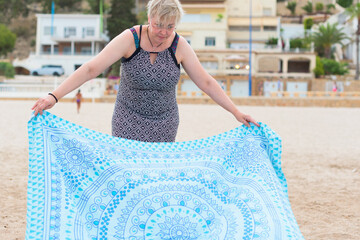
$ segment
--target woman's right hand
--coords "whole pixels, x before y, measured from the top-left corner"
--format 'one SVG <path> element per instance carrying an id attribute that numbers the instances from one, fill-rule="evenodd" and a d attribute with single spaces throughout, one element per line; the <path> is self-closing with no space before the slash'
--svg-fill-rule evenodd
<path id="1" fill-rule="evenodd" d="M 31 109 L 35 111 L 34 113 L 36 117 L 39 112 L 41 116 L 43 114 L 43 110 L 46 110 L 51 108 L 55 105 L 56 101 L 54 97 L 50 95 L 47 96 L 39 99 L 38 99 Z"/>

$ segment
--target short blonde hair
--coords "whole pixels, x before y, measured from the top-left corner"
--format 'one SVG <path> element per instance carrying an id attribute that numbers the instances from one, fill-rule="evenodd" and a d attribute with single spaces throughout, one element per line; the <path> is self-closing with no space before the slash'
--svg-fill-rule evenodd
<path id="1" fill-rule="evenodd" d="M 177 25 L 180 21 L 181 18 L 184 13 L 184 12 L 180 3 L 179 0 L 150 0 L 147 5 L 148 12 L 148 16 L 151 18 L 155 17 L 159 19 L 161 23 L 162 22 L 165 23 L 169 22 L 172 18 L 175 18 L 175 24 Z"/>

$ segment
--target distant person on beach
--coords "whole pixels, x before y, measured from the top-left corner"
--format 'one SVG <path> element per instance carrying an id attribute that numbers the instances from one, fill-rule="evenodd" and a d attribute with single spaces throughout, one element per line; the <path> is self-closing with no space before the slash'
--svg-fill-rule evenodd
<path id="1" fill-rule="evenodd" d="M 176 98 L 176 86 L 180 77 L 180 64 L 197 86 L 223 108 L 233 114 L 238 121 L 249 127 L 251 123 L 260 126 L 252 117 L 239 111 L 214 78 L 205 71 L 193 50 L 186 40 L 174 31 L 183 14 L 183 10 L 179 0 L 150 0 L 147 5 L 148 13 L 148 25 L 138 25 L 124 31 L 112 40 L 96 57 L 84 64 L 66 79 L 63 83 L 47 96 L 39 99 L 32 108 L 36 115 L 44 110 L 51 108 L 63 97 L 70 92 L 79 87 L 87 81 L 96 77 L 121 58 L 121 78 L 112 120 L 112 136 L 148 142 L 174 142 L 177 133 L 179 122 L 179 116 Z"/>
<path id="2" fill-rule="evenodd" d="M 337 92 L 338 90 L 338 88 L 336 82 L 333 82 L 332 92 L 333 90 L 333 92 Z"/>
<path id="3" fill-rule="evenodd" d="M 80 109 L 82 100 L 82 95 L 80 89 L 79 89 L 75 97 L 76 102 L 77 106 L 77 111 L 78 115 L 80 113 Z"/>

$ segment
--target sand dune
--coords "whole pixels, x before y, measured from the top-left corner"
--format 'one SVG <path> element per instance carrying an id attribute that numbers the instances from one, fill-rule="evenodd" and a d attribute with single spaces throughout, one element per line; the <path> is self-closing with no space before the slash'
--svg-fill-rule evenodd
<path id="1" fill-rule="evenodd" d="M 282 157 L 283 169 L 288 182 L 290 200 L 296 219 L 305 238 L 317 240 L 360 239 L 360 110 L 355 108 L 300 108 L 278 107 L 253 107 L 239 106 L 240 109 L 268 125 L 283 138 L 283 153 Z M 1 112 L 0 125 L 0 240 L 24 239 L 26 223 L 26 190 L 28 167 L 28 155 L 27 122 L 31 113 L 30 108 L 34 101 L 0 101 L 0 108 Z M 214 105 L 180 105 L 180 126 L 177 141 L 193 140 L 214 135 L 231 129 L 239 125 L 230 113 Z M 51 112 L 65 119 L 88 128 L 110 134 L 113 104 L 105 103 L 85 103 L 82 107 L 80 115 L 76 114 L 76 108 L 75 103 L 59 103 Z"/>

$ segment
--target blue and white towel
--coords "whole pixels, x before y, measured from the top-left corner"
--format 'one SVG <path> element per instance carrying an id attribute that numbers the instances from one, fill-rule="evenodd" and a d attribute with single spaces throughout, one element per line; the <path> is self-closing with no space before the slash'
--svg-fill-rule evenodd
<path id="1" fill-rule="evenodd" d="M 45 114 L 32 117 L 28 124 L 29 136 L 29 173 L 26 239 L 62 239 L 81 240 L 85 239 L 158 240 L 184 240 L 217 239 L 221 240 L 242 239 L 303 239 L 288 200 L 286 181 L 281 169 L 281 138 L 263 123 L 260 127 L 240 127 L 218 135 L 200 140 L 170 143 L 147 143 L 117 138 L 76 125 L 44 111 Z"/>

